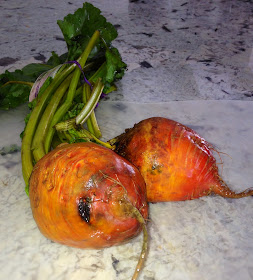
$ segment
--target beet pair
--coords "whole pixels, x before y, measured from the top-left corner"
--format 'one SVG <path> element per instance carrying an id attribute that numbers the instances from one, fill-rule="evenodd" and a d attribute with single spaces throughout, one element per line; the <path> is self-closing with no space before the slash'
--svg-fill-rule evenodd
<path id="1" fill-rule="evenodd" d="M 147 250 L 147 239 L 146 220 L 148 216 L 148 202 L 175 201 L 194 199 L 214 193 L 224 197 L 237 198 L 253 195 L 252 189 L 239 193 L 232 192 L 219 175 L 215 159 L 212 153 L 213 147 L 191 129 L 177 122 L 163 118 L 156 117 L 144 120 L 109 142 L 116 147 L 114 151 L 93 143 L 62 144 L 39 160 L 33 169 L 29 184 L 29 192 L 33 216 L 41 232 L 49 239 L 70 246 L 81 248 L 101 248 L 116 245 L 135 237 L 143 229 L 144 234 L 142 251 L 132 280 L 137 278 L 144 262 Z"/>

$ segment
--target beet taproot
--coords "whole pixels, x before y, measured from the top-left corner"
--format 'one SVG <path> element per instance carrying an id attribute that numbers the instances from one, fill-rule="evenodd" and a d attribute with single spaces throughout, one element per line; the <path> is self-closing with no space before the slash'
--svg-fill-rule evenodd
<path id="1" fill-rule="evenodd" d="M 232 191 L 222 179 L 219 174 L 217 164 L 212 152 L 214 149 L 206 140 L 201 137 L 193 130 L 175 121 L 169 119 L 158 117 L 152 117 L 135 124 L 133 128 L 127 129 L 124 133 L 110 141 L 116 146 L 115 151 L 135 165 L 140 171 L 146 183 L 147 195 L 148 202 L 177 201 L 194 199 L 214 193 L 223 197 L 232 198 L 239 198 L 253 195 L 253 189 L 249 189 L 239 193 Z"/>
<path id="2" fill-rule="evenodd" d="M 32 172 L 29 183 L 29 196 L 33 216 L 42 234 L 53 241 L 66 245 L 81 248 L 102 248 L 120 244 L 136 236 L 144 227 L 148 214 L 148 205 L 146 199 L 146 192 L 145 183 L 139 171 L 129 162 L 109 149 L 93 143 L 76 143 L 74 144 L 63 144 L 50 152 L 37 162 Z M 144 261 L 147 248 L 147 232 L 145 228 L 142 252 L 133 279 L 137 278 Z"/>

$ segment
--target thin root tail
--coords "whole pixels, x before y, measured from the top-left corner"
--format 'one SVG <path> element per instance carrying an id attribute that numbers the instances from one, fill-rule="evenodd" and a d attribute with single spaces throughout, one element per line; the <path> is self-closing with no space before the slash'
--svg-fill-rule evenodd
<path id="1" fill-rule="evenodd" d="M 215 185 L 212 189 L 212 192 L 220 196 L 227 198 L 236 198 L 234 199 L 241 198 L 251 196 L 253 196 L 253 188 L 250 188 L 238 193 L 237 193 L 233 191 L 221 180 L 220 179 L 220 184 Z"/>

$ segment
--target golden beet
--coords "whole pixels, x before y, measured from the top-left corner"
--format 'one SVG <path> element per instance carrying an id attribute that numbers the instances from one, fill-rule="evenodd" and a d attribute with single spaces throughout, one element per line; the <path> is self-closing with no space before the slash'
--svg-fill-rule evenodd
<path id="1" fill-rule="evenodd" d="M 137 169 L 125 159 L 108 149 L 93 143 L 77 143 L 61 145 L 54 150 L 45 155 L 35 166 L 31 175 L 29 185 L 29 192 L 30 200 L 33 216 L 42 234 L 54 241 L 70 246 L 81 248 L 101 248 L 119 244 L 135 236 L 141 231 L 142 227 L 136 216 L 136 209 L 145 220 L 148 216 L 148 206 L 146 200 L 146 195 L 145 182 Z"/>
<path id="2" fill-rule="evenodd" d="M 137 124 L 131 129 L 127 129 L 125 133 L 112 140 L 116 146 L 115 151 L 124 157 L 136 166 L 140 171 L 146 183 L 147 195 L 148 202 L 173 201 L 195 199 L 213 193 L 217 194 L 224 197 L 237 198 L 253 195 L 253 188 L 240 193 L 236 193 L 231 190 L 220 177 L 215 159 L 212 153 L 213 147 L 193 130 L 175 121 L 159 117 L 153 117 L 142 121 Z"/>

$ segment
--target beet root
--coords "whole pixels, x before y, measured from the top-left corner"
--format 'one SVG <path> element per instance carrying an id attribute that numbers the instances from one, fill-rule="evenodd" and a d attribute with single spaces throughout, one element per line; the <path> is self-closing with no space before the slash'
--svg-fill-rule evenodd
<path id="1" fill-rule="evenodd" d="M 137 168 L 111 150 L 93 143 L 78 143 L 74 144 L 62 144 L 39 160 L 32 171 L 29 183 L 29 196 L 33 216 L 42 234 L 53 241 L 66 245 L 81 248 L 102 248 L 120 244 L 127 241 L 137 235 L 143 228 L 143 244 L 141 254 L 132 280 L 137 279 L 144 262 L 147 251 L 148 236 L 145 221 L 148 216 L 148 205 L 146 199 L 146 190 L 144 180 Z"/>
<path id="2" fill-rule="evenodd" d="M 233 192 L 226 184 L 219 175 L 216 161 L 212 153 L 214 149 L 211 145 L 191 129 L 175 121 L 159 117 L 154 117 L 142 121 L 134 125 L 132 129 L 127 129 L 125 133 L 111 140 L 116 147 L 115 152 L 122 156 L 135 165 L 140 171 L 146 183 L 148 202 L 175 201 L 194 199 L 214 193 L 223 197 L 232 198 L 239 198 L 253 195 L 253 189 L 249 189 L 239 193 Z"/>
<path id="3" fill-rule="evenodd" d="M 102 248 L 118 244 L 135 236 L 141 231 L 141 225 L 132 213 L 132 209 L 138 209 L 145 220 L 148 215 L 148 206 L 146 200 L 145 182 L 137 169 L 128 162 L 109 149 L 100 146 L 92 143 L 78 143 L 62 145 L 44 156 L 35 166 L 30 179 L 29 186 L 29 193 L 31 206 L 34 218 L 41 232 L 48 238 L 54 241 L 70 246 L 82 248 Z"/>

